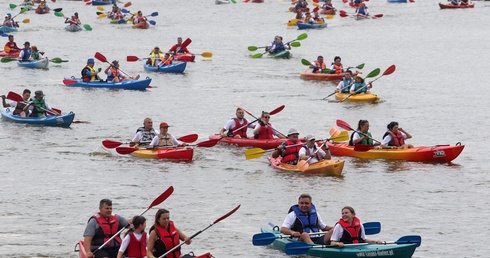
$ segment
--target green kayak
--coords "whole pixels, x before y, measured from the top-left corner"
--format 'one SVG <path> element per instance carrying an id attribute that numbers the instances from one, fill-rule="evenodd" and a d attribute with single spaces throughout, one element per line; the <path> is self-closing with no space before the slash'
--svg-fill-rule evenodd
<path id="1" fill-rule="evenodd" d="M 279 53 L 271 54 L 269 52 L 268 57 L 273 58 L 282 58 L 287 59 L 291 58 L 292 55 L 291 55 L 290 51 L 286 51 L 288 50 L 280 52 Z"/>

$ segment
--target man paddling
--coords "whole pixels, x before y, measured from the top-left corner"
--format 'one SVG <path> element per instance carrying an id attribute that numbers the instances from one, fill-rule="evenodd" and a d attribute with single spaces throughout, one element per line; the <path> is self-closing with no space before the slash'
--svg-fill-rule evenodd
<path id="1" fill-rule="evenodd" d="M 135 136 L 133 137 L 131 145 L 135 144 L 133 145 L 136 147 L 146 147 L 150 144 L 154 137 L 158 135 L 158 134 L 153 128 L 153 123 L 151 118 L 145 118 L 144 120 L 143 127 L 138 128 Z"/>
<path id="2" fill-rule="evenodd" d="M 319 148 L 316 143 L 315 138 L 313 135 L 307 135 L 306 138 L 306 145 L 303 146 L 300 150 L 298 154 L 300 160 L 307 160 L 309 165 L 310 164 L 326 159 L 330 161 L 331 157 L 330 151 L 328 147 L 324 150 Z"/>
<path id="3" fill-rule="evenodd" d="M 177 40 L 177 44 L 176 44 L 170 48 L 168 52 L 171 53 L 175 54 L 176 53 L 190 53 L 186 46 L 182 46 L 182 37 L 178 37 Z"/>
<path id="4" fill-rule="evenodd" d="M 299 139 L 299 133 L 296 129 L 292 128 L 291 128 L 288 133 L 288 140 L 284 142 L 276 148 L 276 150 L 272 153 L 272 157 L 275 158 L 281 156 L 283 157 L 281 161 L 283 163 L 291 164 L 292 165 L 296 165 L 298 162 L 299 154 L 298 154 L 302 146 L 300 145 L 301 141 Z M 292 145 L 297 145 L 295 146 L 290 146 Z"/>
<path id="5" fill-rule="evenodd" d="M 168 133 L 168 128 L 170 127 L 167 122 L 163 122 L 161 123 L 160 124 L 160 134 L 159 134 L 153 138 L 151 144 L 150 142 L 149 148 L 158 147 L 170 147 L 174 146 L 181 147 L 185 147 L 187 143 L 185 143 L 178 141 L 176 137 Z"/>
<path id="6" fill-rule="evenodd" d="M 2 99 L 2 103 L 4 108 L 6 108 L 10 107 L 14 108 L 13 115 L 19 115 L 22 117 L 26 117 L 29 113 L 28 111 L 23 109 L 29 104 L 26 104 L 30 101 L 31 91 L 28 89 L 24 89 L 22 97 L 25 103 L 12 101 L 13 102 L 7 103 L 5 102 L 6 96 L 4 95 L 0 96 Z"/>
<path id="7" fill-rule="evenodd" d="M 12 35 L 8 35 L 8 40 L 9 40 L 6 44 L 5 43 L 4 50 L 6 53 L 17 52 L 21 50 L 17 45 L 15 41 L 14 40 L 14 36 Z"/>
<path id="8" fill-rule="evenodd" d="M 223 137 L 245 138 L 247 138 L 247 128 L 255 128 L 255 124 L 249 124 L 248 120 L 244 118 L 244 112 L 241 108 L 237 108 L 236 111 L 236 118 L 233 118 L 228 121 L 222 129 L 221 129 L 219 134 Z"/>

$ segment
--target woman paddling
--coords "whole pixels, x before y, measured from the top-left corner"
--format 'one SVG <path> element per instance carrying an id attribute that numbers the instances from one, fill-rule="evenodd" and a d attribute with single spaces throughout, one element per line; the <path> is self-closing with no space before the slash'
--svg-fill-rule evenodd
<path id="1" fill-rule="evenodd" d="M 158 257 L 164 254 L 169 250 L 178 245 L 180 240 L 184 241 L 187 244 L 191 244 L 192 240 L 181 231 L 175 227 L 174 223 L 170 219 L 169 211 L 165 209 L 159 209 L 155 215 L 155 221 L 154 225 L 150 229 L 150 236 L 148 242 L 148 248 L 147 257 Z M 180 248 L 165 256 L 168 258 L 180 258 Z"/>
<path id="2" fill-rule="evenodd" d="M 349 206 L 345 206 L 341 211 L 342 217 L 335 226 L 332 235 L 330 239 L 331 240 L 330 244 L 336 246 L 342 247 L 346 244 L 369 243 L 374 243 L 381 244 L 384 242 L 380 240 L 372 240 L 366 239 L 364 227 L 360 220 L 355 216 L 356 214 L 353 208 Z"/>

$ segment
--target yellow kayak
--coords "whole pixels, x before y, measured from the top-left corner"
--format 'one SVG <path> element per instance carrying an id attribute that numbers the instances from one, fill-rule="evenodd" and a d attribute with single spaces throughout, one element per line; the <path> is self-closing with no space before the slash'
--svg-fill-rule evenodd
<path id="1" fill-rule="evenodd" d="M 368 94 L 362 93 L 360 94 L 356 94 L 351 96 L 345 100 L 343 101 L 350 102 L 375 102 L 380 100 L 380 97 L 374 94 Z M 335 96 L 338 101 L 345 99 L 350 94 L 342 93 L 336 93 Z"/>
<path id="2" fill-rule="evenodd" d="M 318 162 L 310 164 L 308 168 L 304 173 L 307 174 L 322 174 L 332 176 L 341 176 L 343 169 L 345 161 L 343 160 L 323 160 Z M 274 168 L 286 171 L 295 172 L 302 172 L 296 165 L 292 165 L 284 163 L 281 163 L 282 157 L 274 158 L 270 156 L 268 158 L 270 163 Z"/>

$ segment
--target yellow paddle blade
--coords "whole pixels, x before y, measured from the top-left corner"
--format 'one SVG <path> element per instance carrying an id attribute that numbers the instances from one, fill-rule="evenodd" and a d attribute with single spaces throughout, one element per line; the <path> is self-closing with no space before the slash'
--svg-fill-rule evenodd
<path id="1" fill-rule="evenodd" d="M 293 7 L 289 7 L 289 11 L 293 11 Z"/>
<path id="2" fill-rule="evenodd" d="M 297 166 L 302 172 L 306 172 L 304 171 L 308 170 L 309 166 L 308 162 L 305 160 L 300 160 L 297 165 Z"/>
<path id="3" fill-rule="evenodd" d="M 331 141 L 338 142 L 345 141 L 349 140 L 349 135 L 347 131 L 342 131 L 338 136 L 334 137 L 331 138 Z"/>
<path id="4" fill-rule="evenodd" d="M 326 22 L 322 19 L 320 20 L 318 20 L 317 23 L 319 24 L 323 24 Z"/>
<path id="5" fill-rule="evenodd" d="M 207 58 L 212 58 L 212 52 L 203 52 L 201 55 L 202 57 Z"/>
<path id="6" fill-rule="evenodd" d="M 101 6 L 97 6 L 97 10 L 102 11 L 104 11 L 104 8 Z"/>
<path id="7" fill-rule="evenodd" d="M 254 148 L 252 149 L 248 149 L 244 151 L 246 158 L 246 160 L 254 159 L 262 157 L 263 155 L 266 151 L 264 149 L 258 148 Z"/>
<path id="8" fill-rule="evenodd" d="M 22 23 L 30 23 L 30 19 L 28 18 L 23 20 L 22 19 Z"/>
<path id="9" fill-rule="evenodd" d="M 326 18 L 327 19 L 333 19 L 334 17 L 334 15 L 330 14 L 331 15 L 327 15 Z"/>
<path id="10" fill-rule="evenodd" d="M 5 46 L 4 48 L 4 52 L 8 52 L 6 53 L 10 52 L 10 47 L 9 46 Z"/>
<path id="11" fill-rule="evenodd" d="M 313 3 L 313 7 L 314 6 L 316 7 L 320 5 L 317 3 Z"/>
<path id="12" fill-rule="evenodd" d="M 332 137 L 336 137 L 341 134 L 340 130 L 335 127 L 332 127 L 329 132 L 330 136 Z"/>
<path id="13" fill-rule="evenodd" d="M 107 17 L 107 14 L 103 13 L 101 14 L 100 15 L 99 13 L 98 18 L 103 18 Z"/>

